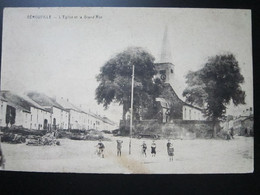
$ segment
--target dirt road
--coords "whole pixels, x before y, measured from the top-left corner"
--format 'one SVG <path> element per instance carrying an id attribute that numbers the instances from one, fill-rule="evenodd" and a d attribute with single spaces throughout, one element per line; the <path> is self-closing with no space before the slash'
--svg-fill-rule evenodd
<path id="1" fill-rule="evenodd" d="M 155 157 L 151 157 L 150 150 L 152 140 L 147 140 L 132 139 L 132 146 L 131 155 L 129 155 L 129 138 L 123 137 L 113 137 L 109 134 L 111 141 L 104 141 L 105 147 L 105 158 L 98 157 L 95 152 L 97 143 L 96 141 L 78 141 L 66 139 L 60 139 L 61 146 L 28 146 L 24 144 L 18 144 L 14 145 L 10 144 L 2 143 L 2 147 L 6 160 L 6 170 L 25 171 L 54 172 L 98 173 L 164 173 L 245 173 L 253 171 L 253 137 L 237 137 L 233 140 L 228 141 L 224 140 L 173 140 L 175 152 L 173 163 L 169 161 L 166 149 L 167 140 L 156 140 L 157 149 L 157 153 Z M 118 157 L 116 154 L 116 139 L 120 139 L 123 141 L 122 156 Z M 141 156 L 141 145 L 143 141 L 146 141 L 148 147 L 147 152 L 147 157 Z"/>

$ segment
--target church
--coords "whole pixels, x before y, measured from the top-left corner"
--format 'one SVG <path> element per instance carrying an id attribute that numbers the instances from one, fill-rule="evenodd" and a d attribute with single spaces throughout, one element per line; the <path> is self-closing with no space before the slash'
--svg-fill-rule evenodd
<path id="1" fill-rule="evenodd" d="M 155 63 L 155 67 L 157 71 L 157 75 L 155 75 L 155 78 L 160 78 L 163 83 L 163 90 L 161 95 L 157 99 L 156 97 L 157 107 L 156 105 L 158 111 L 161 116 L 159 116 L 160 120 L 164 123 L 166 122 L 170 122 L 177 119 L 182 120 L 193 120 L 202 121 L 207 119 L 203 116 L 203 111 L 202 109 L 186 103 L 178 97 L 174 89 L 175 85 L 176 86 L 181 84 L 175 81 L 175 66 L 172 62 L 172 56 L 170 47 L 170 43 L 168 35 L 168 28 L 166 27 L 163 37 L 162 44 L 161 54 L 159 62 Z"/>

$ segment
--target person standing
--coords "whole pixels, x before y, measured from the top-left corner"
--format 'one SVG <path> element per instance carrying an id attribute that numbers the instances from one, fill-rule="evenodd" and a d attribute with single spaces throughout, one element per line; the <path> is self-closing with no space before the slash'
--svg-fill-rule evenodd
<path id="1" fill-rule="evenodd" d="M 230 130 L 230 134 L 232 139 L 234 139 L 234 131 L 233 126 Z"/>
<path id="2" fill-rule="evenodd" d="M 174 152 L 174 148 L 172 144 L 170 144 L 169 147 L 168 151 L 169 161 L 173 161 Z"/>
<path id="3" fill-rule="evenodd" d="M 169 122 L 170 116 L 170 109 L 167 109 L 165 113 L 166 117 L 166 123 Z"/>
<path id="4" fill-rule="evenodd" d="M 104 157 L 104 151 L 105 147 L 101 140 L 100 139 L 98 145 L 99 153 L 98 151 L 99 157 L 100 155 L 103 159 Z"/>
<path id="5" fill-rule="evenodd" d="M 121 150 L 123 141 L 121 140 L 117 140 L 117 156 L 121 156 Z"/>
<path id="6" fill-rule="evenodd" d="M 146 152 L 147 146 L 144 140 L 142 146 L 141 144 L 142 148 L 142 153 L 146 158 Z"/>
<path id="7" fill-rule="evenodd" d="M 155 141 L 153 141 L 151 147 L 151 151 L 152 157 L 155 157 L 156 153 L 156 145 Z"/>
<path id="8" fill-rule="evenodd" d="M 169 148 L 171 144 L 170 140 L 169 138 L 167 145 L 166 144 L 167 148 L 167 155 L 169 152 Z"/>

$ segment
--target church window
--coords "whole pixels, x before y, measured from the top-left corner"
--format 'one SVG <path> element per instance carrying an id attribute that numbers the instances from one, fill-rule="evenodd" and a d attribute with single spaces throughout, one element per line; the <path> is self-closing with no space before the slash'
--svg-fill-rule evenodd
<path id="1" fill-rule="evenodd" d="M 173 69 L 171 69 L 171 73 L 173 73 Z"/>

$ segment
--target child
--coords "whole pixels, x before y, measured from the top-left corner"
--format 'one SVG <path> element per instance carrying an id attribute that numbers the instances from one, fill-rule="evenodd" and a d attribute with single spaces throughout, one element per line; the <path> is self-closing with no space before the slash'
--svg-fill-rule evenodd
<path id="1" fill-rule="evenodd" d="M 105 146 L 104 145 L 100 139 L 98 145 L 99 152 L 98 153 L 100 157 L 100 154 L 103 159 L 104 157 L 104 152 L 103 154 Z"/>
<path id="2" fill-rule="evenodd" d="M 144 140 L 142 146 L 141 144 L 142 148 L 142 153 L 146 158 L 146 152 L 147 146 Z"/>
<path id="3" fill-rule="evenodd" d="M 167 153 L 169 153 L 169 148 L 171 144 L 170 140 L 169 138 L 167 145 Z"/>
<path id="4" fill-rule="evenodd" d="M 121 150 L 123 141 L 121 140 L 117 140 L 117 156 L 121 156 Z"/>
<path id="5" fill-rule="evenodd" d="M 174 152 L 174 148 L 172 144 L 170 144 L 168 150 L 168 154 L 170 162 L 171 161 L 173 161 Z"/>
<path id="6" fill-rule="evenodd" d="M 151 147 L 151 151 L 152 157 L 155 157 L 156 153 L 156 146 L 155 141 L 153 141 Z"/>

